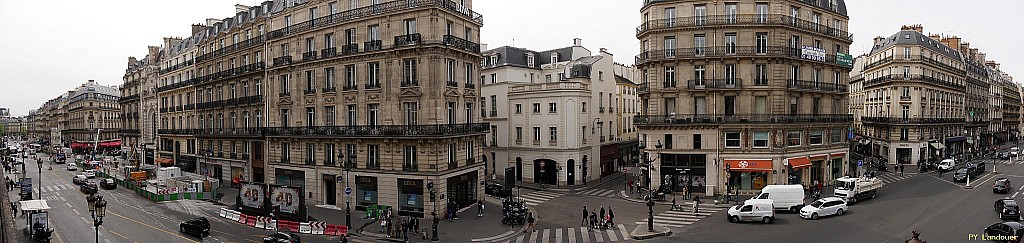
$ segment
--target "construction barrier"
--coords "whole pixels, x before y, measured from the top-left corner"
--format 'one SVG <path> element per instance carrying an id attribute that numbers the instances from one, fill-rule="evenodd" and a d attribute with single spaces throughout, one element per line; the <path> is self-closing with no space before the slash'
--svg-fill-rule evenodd
<path id="1" fill-rule="evenodd" d="M 326 222 L 309 222 L 309 223 L 311 230 L 310 234 L 320 235 L 324 234 L 325 229 L 326 225 Z"/>
<path id="2" fill-rule="evenodd" d="M 246 220 L 246 225 L 251 227 L 255 227 L 256 226 L 257 218 L 256 216 L 248 216 Z"/>
<path id="3" fill-rule="evenodd" d="M 256 218 L 255 222 L 256 221 L 253 226 L 254 227 L 264 229 L 266 229 L 266 225 L 267 223 L 266 221 L 267 217 L 263 217 L 261 216 Z"/>
<path id="4" fill-rule="evenodd" d="M 239 215 L 240 217 L 240 213 L 236 211 L 229 211 L 229 214 L 227 218 L 232 220 L 234 221 L 238 221 Z"/>
<path id="5" fill-rule="evenodd" d="M 325 235 L 338 236 L 343 235 L 347 235 L 348 233 L 348 227 L 344 225 L 340 225 L 328 224 L 325 227 L 323 234 Z"/>
<path id="6" fill-rule="evenodd" d="M 309 222 L 301 222 L 303 223 L 299 223 L 298 232 L 300 233 L 309 234 L 311 233 L 311 229 L 310 224 Z"/>
<path id="7" fill-rule="evenodd" d="M 240 215 L 236 221 L 240 223 L 245 224 L 247 217 L 248 216 L 244 214 L 240 214 Z"/>
<path id="8" fill-rule="evenodd" d="M 223 218 L 226 218 L 226 215 L 228 210 L 226 208 L 222 208 L 219 213 L 219 216 Z"/>
<path id="9" fill-rule="evenodd" d="M 232 210 L 223 207 L 218 214 L 222 217 L 254 228 L 266 229 L 275 231 L 279 229 L 294 232 L 306 234 L 339 236 L 342 235 L 347 235 L 349 228 L 344 225 L 329 224 L 325 222 L 297 222 L 285 220 L 275 220 L 269 217 L 248 215 Z"/>
<path id="10" fill-rule="evenodd" d="M 270 219 L 267 224 L 267 229 L 274 231 L 275 231 L 279 228 L 275 227 L 277 226 L 277 220 Z"/>

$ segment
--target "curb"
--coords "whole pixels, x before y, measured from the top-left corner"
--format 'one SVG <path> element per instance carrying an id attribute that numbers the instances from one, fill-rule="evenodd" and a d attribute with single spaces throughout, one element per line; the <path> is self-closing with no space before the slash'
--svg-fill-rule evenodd
<path id="1" fill-rule="evenodd" d="M 627 195 L 625 191 L 620 191 L 619 197 L 627 201 L 637 203 L 646 203 L 646 201 L 639 199 L 632 198 Z M 701 204 L 706 205 L 713 208 L 730 208 L 733 204 L 722 204 L 716 205 L 712 204 Z M 692 201 L 685 200 L 681 203 L 677 203 L 677 205 L 692 205 Z M 655 201 L 656 205 L 671 205 L 671 202 L 665 202 Z"/>

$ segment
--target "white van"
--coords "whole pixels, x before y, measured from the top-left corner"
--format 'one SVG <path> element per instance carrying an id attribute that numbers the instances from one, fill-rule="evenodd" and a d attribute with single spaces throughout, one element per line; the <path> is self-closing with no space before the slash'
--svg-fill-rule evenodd
<path id="1" fill-rule="evenodd" d="M 790 211 L 797 214 L 804 205 L 804 199 L 805 197 L 803 185 L 767 185 L 762 189 L 760 194 L 750 199 L 770 199 L 774 201 L 773 204 L 775 209 Z"/>
<path id="2" fill-rule="evenodd" d="M 954 169 L 956 166 L 956 161 L 953 159 L 945 159 L 941 161 L 940 161 L 937 167 L 938 170 L 946 171 L 950 171 Z"/>
<path id="3" fill-rule="evenodd" d="M 745 201 L 743 205 L 738 205 L 731 207 L 728 211 L 728 219 L 730 222 L 751 221 L 759 221 L 765 223 L 772 223 L 775 217 L 774 212 L 773 200 L 769 199 L 751 199 Z"/>

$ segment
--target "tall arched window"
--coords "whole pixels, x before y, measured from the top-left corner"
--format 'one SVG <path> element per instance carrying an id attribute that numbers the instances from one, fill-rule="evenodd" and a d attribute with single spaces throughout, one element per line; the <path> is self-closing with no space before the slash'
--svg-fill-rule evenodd
<path id="1" fill-rule="evenodd" d="M 261 128 L 262 128 L 262 115 L 261 111 L 257 110 L 256 112 L 255 110 L 256 126 L 256 127 Z"/>
<path id="2" fill-rule="evenodd" d="M 250 120 L 249 113 L 248 111 L 243 111 L 242 116 L 243 118 L 244 128 L 249 128 L 250 124 Z"/>
<path id="3" fill-rule="evenodd" d="M 233 131 L 236 127 L 237 121 L 237 117 L 235 112 L 231 112 L 230 114 L 231 118 L 230 123 L 230 127 Z"/>

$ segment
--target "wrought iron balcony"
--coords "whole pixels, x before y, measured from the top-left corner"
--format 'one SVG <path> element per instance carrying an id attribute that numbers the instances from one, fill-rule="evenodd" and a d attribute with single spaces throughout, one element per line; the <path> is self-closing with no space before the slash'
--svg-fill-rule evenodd
<path id="1" fill-rule="evenodd" d="M 305 127 L 280 127 L 264 128 L 264 135 L 269 136 L 314 136 L 371 137 L 408 137 L 431 136 L 445 136 L 484 133 L 488 132 L 490 128 L 488 123 L 472 123 L 468 124 L 449 124 L 427 125 L 383 125 L 371 126 L 367 125 L 361 126 L 327 126 Z"/>
<path id="2" fill-rule="evenodd" d="M 650 50 L 639 54 L 635 57 L 635 61 L 639 64 L 655 61 L 678 60 L 701 59 L 727 57 L 781 57 L 790 58 L 838 66 L 844 68 L 850 68 L 836 63 L 836 55 L 832 54 L 826 54 L 824 61 L 803 58 L 803 54 L 802 49 L 785 46 L 717 46 L 715 47 L 700 47 L 654 50 Z"/>
<path id="3" fill-rule="evenodd" d="M 458 87 L 458 82 L 454 81 L 446 81 L 446 86 L 449 87 Z"/>
<path id="4" fill-rule="evenodd" d="M 640 83 L 638 87 L 638 93 L 646 93 L 650 92 L 650 88 L 649 83 Z"/>
<path id="5" fill-rule="evenodd" d="M 733 15 L 717 15 L 695 16 L 650 20 L 642 24 L 635 29 L 638 36 L 650 31 L 662 30 L 680 28 L 702 28 L 714 26 L 749 25 L 753 24 L 758 25 L 765 25 L 786 26 L 803 30 L 822 34 L 840 39 L 846 41 L 852 41 L 851 35 L 846 31 L 810 21 L 792 17 L 792 16 L 781 14 L 737 14 Z"/>
<path id="6" fill-rule="evenodd" d="M 333 57 L 337 55 L 337 49 L 336 47 L 332 47 L 330 48 L 322 49 L 321 52 L 321 56 L 325 58 Z"/>
<path id="7" fill-rule="evenodd" d="M 866 123 L 893 124 L 951 124 L 949 123 L 958 124 L 962 124 L 967 122 L 964 118 L 909 118 L 887 117 L 862 117 L 861 120 Z"/>
<path id="8" fill-rule="evenodd" d="M 418 170 L 418 165 L 414 164 L 410 165 L 406 164 L 403 164 L 403 168 L 402 169 L 403 171 L 412 172 L 417 172 Z"/>
<path id="9" fill-rule="evenodd" d="M 288 97 L 290 96 L 290 92 L 281 92 L 280 94 L 279 92 L 279 97 Z"/>
<path id="10" fill-rule="evenodd" d="M 158 129 L 158 134 L 165 135 L 191 135 L 195 134 L 198 129 Z"/>
<path id="11" fill-rule="evenodd" d="M 118 103 L 123 103 L 140 99 L 140 96 L 138 95 L 128 95 L 130 96 L 125 96 L 118 99 Z"/>
<path id="12" fill-rule="evenodd" d="M 335 24 L 357 19 L 377 16 L 383 14 L 407 11 L 411 9 L 435 7 L 446 10 L 450 13 L 459 16 L 467 18 L 476 23 L 482 25 L 483 21 L 482 15 L 471 10 L 467 6 L 459 4 L 454 1 L 448 0 L 403 0 L 399 1 L 392 1 L 344 11 L 303 22 L 272 31 L 267 34 L 270 40 L 281 38 L 311 30 L 319 26 Z"/>
<path id="13" fill-rule="evenodd" d="M 310 51 L 302 54 L 302 60 L 305 61 L 309 61 L 317 59 L 317 52 L 315 51 Z"/>
<path id="14" fill-rule="evenodd" d="M 422 39 L 421 34 L 417 33 L 412 34 L 403 35 L 395 36 L 394 39 L 394 43 L 395 47 L 399 47 L 403 46 L 414 45 L 422 43 Z"/>
<path id="15" fill-rule="evenodd" d="M 721 89 L 736 89 L 740 88 L 742 80 L 738 78 L 732 79 L 715 79 L 693 80 L 689 80 L 687 84 L 687 88 L 693 90 Z"/>
<path id="16" fill-rule="evenodd" d="M 342 54 L 345 55 L 349 55 L 354 54 L 359 52 L 359 47 L 357 43 L 350 43 L 352 44 L 347 44 L 342 46 Z"/>
<path id="17" fill-rule="evenodd" d="M 323 93 L 332 93 L 336 92 L 336 87 L 331 87 L 327 88 L 323 88 Z"/>
<path id="18" fill-rule="evenodd" d="M 848 92 L 848 86 L 844 84 L 828 83 L 816 82 L 812 81 L 798 80 L 789 79 L 787 82 L 787 88 L 793 90 L 797 90 L 816 91 L 825 92 L 844 93 Z"/>
<path id="19" fill-rule="evenodd" d="M 474 53 L 480 53 L 480 45 L 476 43 L 451 35 L 444 35 L 442 42 L 444 45 L 452 47 L 457 49 L 464 50 Z"/>
<path id="20" fill-rule="evenodd" d="M 465 82 L 464 87 L 468 89 L 472 89 L 475 88 L 475 84 L 471 82 L 467 83 L 466 84 Z"/>
<path id="21" fill-rule="evenodd" d="M 349 91 L 358 90 L 358 85 L 354 84 L 351 84 L 343 86 L 343 91 Z"/>
<path id="22" fill-rule="evenodd" d="M 370 51 L 374 51 L 381 50 L 383 46 L 381 40 L 374 40 L 370 41 L 364 42 L 364 51 L 368 52 Z"/>
<path id="23" fill-rule="evenodd" d="M 263 128 L 224 128 L 212 129 L 209 128 L 205 129 L 196 129 L 195 134 L 199 136 L 218 136 L 233 137 L 235 136 L 244 137 L 263 136 Z"/>
<path id="24" fill-rule="evenodd" d="M 401 87 L 411 87 L 418 86 L 418 81 L 414 80 L 408 81 L 409 80 L 401 82 Z"/>
<path id="25" fill-rule="evenodd" d="M 138 129 L 119 129 L 118 132 L 120 134 L 140 134 L 140 130 Z"/>
<path id="26" fill-rule="evenodd" d="M 937 85 L 946 87 L 957 90 L 964 90 L 966 89 L 965 85 L 959 84 L 944 80 L 928 76 L 920 75 L 887 75 L 869 80 L 865 80 L 863 86 L 866 88 L 879 85 L 883 85 L 898 81 L 901 82 L 919 82 L 924 84 Z"/>
<path id="27" fill-rule="evenodd" d="M 292 63 L 292 57 L 290 56 L 281 56 L 283 57 L 278 57 L 273 59 L 274 65 L 275 66 L 283 65 L 287 65 Z"/>
<path id="28" fill-rule="evenodd" d="M 304 95 L 307 95 L 316 94 L 316 90 L 315 88 L 313 89 L 307 89 L 303 91 Z"/>
<path id="29" fill-rule="evenodd" d="M 640 115 L 634 117 L 634 123 L 638 125 L 676 125 L 699 124 L 746 124 L 769 123 L 778 124 L 801 123 L 848 123 L 853 121 L 853 116 L 849 114 L 821 114 L 817 115 L 809 114 L 735 114 L 731 115 L 719 114 L 715 115 L 707 114 L 699 115 Z"/>
<path id="30" fill-rule="evenodd" d="M 376 83 L 370 83 L 364 84 L 365 89 L 380 89 L 380 83 L 378 82 L 374 82 Z"/>

